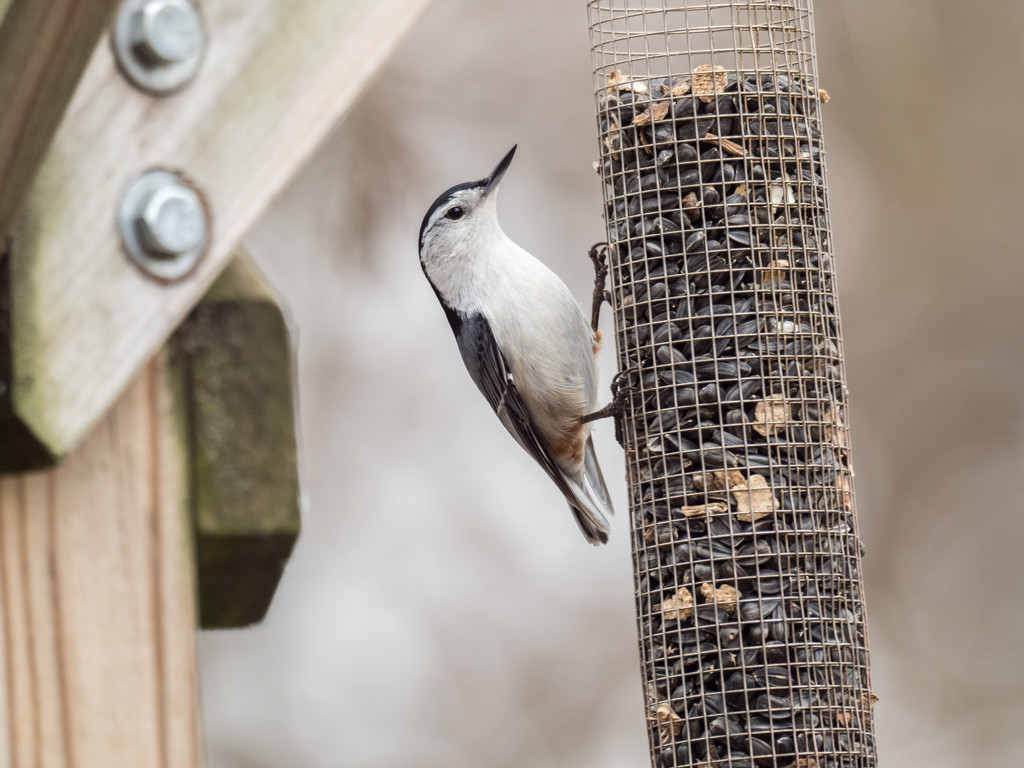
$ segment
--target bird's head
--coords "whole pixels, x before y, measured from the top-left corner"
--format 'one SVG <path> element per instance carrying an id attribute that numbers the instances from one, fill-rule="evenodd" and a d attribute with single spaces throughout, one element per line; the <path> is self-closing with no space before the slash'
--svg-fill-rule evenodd
<path id="1" fill-rule="evenodd" d="M 457 267 L 453 260 L 461 261 L 486 247 L 491 238 L 500 234 L 496 206 L 496 192 L 502 178 L 509 166 L 516 150 L 514 145 L 489 175 L 482 179 L 457 185 L 445 191 L 432 204 L 425 215 L 420 229 L 419 248 L 421 264 L 429 279 L 436 284 L 435 273 L 440 269 Z"/>

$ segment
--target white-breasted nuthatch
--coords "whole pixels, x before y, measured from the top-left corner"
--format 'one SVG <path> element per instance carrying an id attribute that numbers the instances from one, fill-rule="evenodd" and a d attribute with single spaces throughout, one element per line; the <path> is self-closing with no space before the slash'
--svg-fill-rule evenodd
<path id="1" fill-rule="evenodd" d="M 567 500 L 577 522 L 588 541 L 596 545 L 607 541 L 609 527 L 607 516 L 613 512 L 605 482 L 596 458 L 589 425 L 580 420 L 595 411 L 597 396 L 596 356 L 600 340 L 567 287 L 551 270 L 507 237 L 497 219 L 496 190 L 516 151 L 514 146 L 486 178 L 453 186 L 438 197 L 424 216 L 419 237 L 420 263 L 447 316 L 469 374 L 511 435 L 546 471 Z"/>

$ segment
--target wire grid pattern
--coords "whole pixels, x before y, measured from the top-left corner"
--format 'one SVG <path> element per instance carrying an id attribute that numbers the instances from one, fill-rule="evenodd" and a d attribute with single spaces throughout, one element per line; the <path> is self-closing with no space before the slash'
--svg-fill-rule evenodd
<path id="1" fill-rule="evenodd" d="M 633 372 L 624 433 L 630 489 L 639 630 L 653 766 L 859 767 L 876 765 L 858 534 L 853 500 L 839 318 L 836 304 L 819 111 L 828 94 L 818 91 L 810 0 L 660 3 L 655 0 L 593 0 L 589 3 L 609 247 L 609 260 L 620 368 Z"/>

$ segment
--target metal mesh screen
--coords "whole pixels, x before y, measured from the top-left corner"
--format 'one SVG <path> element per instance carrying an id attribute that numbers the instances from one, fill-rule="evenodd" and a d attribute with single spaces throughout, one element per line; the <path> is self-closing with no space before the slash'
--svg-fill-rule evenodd
<path id="1" fill-rule="evenodd" d="M 625 420 L 640 642 L 653 765 L 814 768 L 875 765 L 860 559 L 853 501 L 839 322 L 835 294 L 819 111 L 828 94 L 818 91 L 810 0 L 660 3 L 655 0 L 593 0 L 589 4 L 608 233 L 610 271 L 620 368 L 633 370 L 631 402 Z"/>

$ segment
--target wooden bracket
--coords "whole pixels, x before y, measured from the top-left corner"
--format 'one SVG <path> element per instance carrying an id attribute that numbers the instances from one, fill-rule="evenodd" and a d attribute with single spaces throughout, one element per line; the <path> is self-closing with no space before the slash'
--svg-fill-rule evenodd
<path id="1" fill-rule="evenodd" d="M 119 74 L 107 39 L 97 47 L 23 201 L 11 232 L 14 242 L 10 273 L 10 368 L 3 384 L 8 391 L 9 418 L 0 425 L 0 444 L 18 434 L 35 442 L 37 450 L 23 453 L 27 463 L 6 463 L 0 470 L 15 470 L 59 459 L 77 445 L 165 341 L 226 265 L 236 244 L 344 114 L 430 0 L 203 0 L 200 7 L 209 42 L 201 70 L 187 87 L 172 96 L 158 99 L 136 90 Z M 143 274 L 123 254 L 115 224 L 118 202 L 130 181 L 154 166 L 181 172 L 197 187 L 210 212 L 211 234 L 206 253 L 191 276 L 172 285 L 162 284 Z M 85 0 L 50 0 L 48 6 L 87 6 Z M 7 15 L 39 0 L 12 0 Z"/>
<path id="2" fill-rule="evenodd" d="M 289 329 L 285 317 L 262 278 L 246 256 L 233 261 L 171 339 L 171 366 L 178 384 L 180 412 L 188 436 L 199 599 L 200 626 L 205 629 L 242 627 L 263 619 L 300 529 L 300 494 L 297 468 L 293 369 Z"/>
<path id="3" fill-rule="evenodd" d="M 6 232 L 29 186 L 66 109 L 89 59 L 119 0 L 0 0 L 0 106 L 0 222 L 0 234 Z"/>

